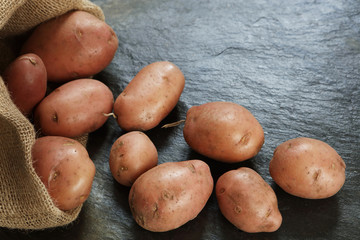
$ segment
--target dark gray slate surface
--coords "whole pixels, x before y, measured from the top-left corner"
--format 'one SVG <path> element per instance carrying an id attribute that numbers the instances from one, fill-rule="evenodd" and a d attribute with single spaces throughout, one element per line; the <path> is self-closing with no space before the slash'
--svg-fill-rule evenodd
<path id="1" fill-rule="evenodd" d="M 262 125 L 265 132 L 265 144 L 257 156 L 245 162 L 233 165 L 215 162 L 192 151 L 184 141 L 181 127 L 170 129 L 157 128 L 147 132 L 159 150 L 159 162 L 178 161 L 197 158 L 206 161 L 210 165 L 215 181 L 225 171 L 243 166 L 254 168 L 274 189 L 278 197 L 279 208 L 283 216 L 283 224 L 276 233 L 249 234 L 238 230 L 221 215 L 214 194 L 197 218 L 176 230 L 164 233 L 152 233 L 141 228 L 132 219 L 127 200 L 129 189 L 116 183 L 111 176 L 108 165 L 109 152 L 113 142 L 123 133 L 114 120 L 110 119 L 101 129 L 90 135 L 88 146 L 89 152 L 97 167 L 97 171 L 90 198 L 84 205 L 78 220 L 69 227 L 25 233 L 0 229 L 0 239 L 197 239 L 354 239 L 359 236 L 360 222 L 360 172 L 360 0 L 273 0 L 257 0 L 253 1 L 237 0 L 153 0 L 98 0 L 94 1 L 103 8 L 107 21 L 115 30 L 119 38 L 119 49 L 111 65 L 96 77 L 110 87 L 116 97 L 141 68 L 154 61 L 165 60 L 171 61 L 180 67 L 186 77 L 186 86 L 177 106 L 163 123 L 184 119 L 187 111 L 191 106 L 211 101 L 233 101 L 249 109 Z M 337 150 L 347 164 L 345 185 L 338 194 L 330 198 L 321 200 L 308 200 L 295 197 L 283 192 L 272 180 L 268 171 L 268 165 L 275 147 L 284 141 L 299 136 L 312 137 L 325 141 Z"/>

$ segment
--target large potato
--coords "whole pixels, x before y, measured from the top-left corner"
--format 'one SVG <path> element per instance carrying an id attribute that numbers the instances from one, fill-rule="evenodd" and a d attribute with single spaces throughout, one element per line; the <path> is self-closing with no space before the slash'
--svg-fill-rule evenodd
<path id="1" fill-rule="evenodd" d="M 83 11 L 72 11 L 43 23 L 36 27 L 34 31 L 24 44 L 21 51 L 23 53 L 34 53 L 40 56 L 46 67 L 48 74 L 48 81 L 63 82 L 75 79 L 89 77 L 101 71 L 112 61 L 118 46 L 118 38 L 111 27 L 91 14 Z"/>
<path id="2" fill-rule="evenodd" d="M 68 82 L 57 88 L 42 100 L 35 110 L 34 117 L 36 126 L 41 129 L 42 133 L 45 135 L 56 135 L 68 137 L 76 137 L 96 130 L 102 126 L 106 121 L 108 117 L 107 114 L 112 112 L 113 102 L 113 95 L 110 89 L 100 81 L 92 79 L 79 79 Z"/>
<path id="3" fill-rule="evenodd" d="M 183 131 L 184 138 L 190 147 L 201 154 L 219 161 L 232 163 L 246 160 L 255 156 L 260 150 L 264 142 L 264 133 L 260 124 L 252 114 L 245 108 L 235 103 L 227 102 L 211 102 L 198 106 L 192 107 L 188 110 Z"/>
<path id="4" fill-rule="evenodd" d="M 33 167 L 48 191 L 55 205 L 62 210 L 70 210 L 81 205 L 88 197 L 91 191 L 92 184 L 95 174 L 95 165 L 89 157 L 88 153 L 83 145 L 76 141 L 68 138 L 55 136 L 48 136 L 44 137 L 38 138 L 32 148 Z"/>
<path id="5" fill-rule="evenodd" d="M 345 181 L 345 170 L 346 166 L 343 160 L 335 150 L 325 142 L 316 139 L 300 137 L 286 141 L 279 145 L 275 150 L 272 158 L 270 162 L 269 169 L 271 176 L 278 185 L 285 191 L 293 195 L 304 198 L 313 199 L 318 199 L 330 197 L 337 193 L 341 188 Z"/>
<path id="6" fill-rule="evenodd" d="M 146 66 L 138 72 L 121 94 L 117 98 L 114 105 L 114 112 L 117 117 L 118 124 L 122 129 L 127 131 L 136 130 L 145 131 L 155 127 L 169 114 L 176 105 L 184 88 L 185 82 L 184 76 L 179 68 L 172 63 L 168 62 L 156 62 Z"/>
<path id="7" fill-rule="evenodd" d="M 158 155 L 157 150 L 155 146 L 148 136 L 142 132 L 138 131 L 132 131 L 134 132 L 129 132 L 121 136 L 114 142 L 110 151 L 109 164 L 111 172 L 116 181 L 123 185 L 127 186 L 131 186 L 134 182 L 140 175 L 148 170 L 153 167 L 157 165 L 158 161 Z"/>
<path id="8" fill-rule="evenodd" d="M 148 230 L 156 232 L 163 232 L 178 228 L 187 222 L 195 218 L 204 207 L 212 192 L 213 188 L 213 180 L 208 166 L 205 162 L 198 160 L 190 160 L 181 162 L 169 162 L 161 164 L 147 171 L 140 176 L 131 187 L 129 195 L 129 203 L 134 218 L 140 226 Z"/>
<path id="9" fill-rule="evenodd" d="M 223 215 L 234 225 L 238 228 L 246 232 L 254 233 L 257 232 L 274 232 L 279 228 L 282 222 L 282 217 L 279 210 L 276 196 L 273 190 L 263 179 L 259 174 L 250 168 L 243 167 L 236 170 L 232 170 L 225 173 L 219 178 L 216 184 L 216 194 L 219 207 Z"/>
<path id="10" fill-rule="evenodd" d="M 29 115 L 35 106 L 45 97 L 47 85 L 47 74 L 45 66 L 43 62 L 40 57 L 33 53 L 29 53 L 20 56 L 13 61 L 5 70 L 3 74 L 4 81 L 6 82 L 8 90 L 10 94 L 11 98 L 15 104 L 24 115 Z"/>

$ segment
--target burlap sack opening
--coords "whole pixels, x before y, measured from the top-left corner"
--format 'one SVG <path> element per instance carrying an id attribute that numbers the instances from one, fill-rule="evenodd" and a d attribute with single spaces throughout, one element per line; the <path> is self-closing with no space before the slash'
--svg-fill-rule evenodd
<path id="1" fill-rule="evenodd" d="M 18 50 L 18 37 L 43 22 L 50 19 L 61 15 L 72 10 L 82 10 L 91 13 L 103 21 L 105 18 L 103 12 L 99 7 L 88 0 L 60 0 L 62 1 L 54 0 L 0 0 L 0 73 L 3 71 L 4 67 L 16 57 L 16 50 Z"/>
<path id="2" fill-rule="evenodd" d="M 4 227 L 14 229 L 26 229 L 33 230 L 50 228 L 67 225 L 76 219 L 81 209 L 81 206 L 73 210 L 64 212 L 58 209 L 52 201 L 46 189 L 32 167 L 31 148 L 36 138 L 35 129 L 31 123 L 15 106 L 10 97 L 2 78 L 0 76 L 0 227 Z M 85 0 L 68 0 L 64 1 L 52 0 L 20 0 L 14 1 L 0 0 L 0 70 L 3 70 L 8 63 L 16 57 L 15 47 L 11 45 L 14 41 L 12 39 L 27 32 L 42 22 L 65 13 L 72 10 L 82 10 L 90 12 L 103 21 L 105 16 L 100 8 L 89 1 Z M 86 136 L 78 139 L 78 140 L 86 144 Z"/>

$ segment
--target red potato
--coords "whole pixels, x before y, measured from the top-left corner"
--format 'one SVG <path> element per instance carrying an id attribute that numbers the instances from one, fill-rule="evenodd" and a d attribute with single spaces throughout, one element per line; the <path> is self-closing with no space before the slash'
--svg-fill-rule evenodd
<path id="1" fill-rule="evenodd" d="M 103 83 L 97 80 L 91 79 L 79 79 L 71 81 L 60 86 L 43 99 L 36 108 L 34 114 L 35 125 L 39 128 L 44 135 L 55 135 L 69 137 L 77 137 L 94 131 L 101 127 L 105 123 L 108 118 L 107 114 L 112 112 L 113 104 L 113 95 L 110 89 Z"/>
<path id="2" fill-rule="evenodd" d="M 119 125 L 123 130 L 128 131 L 136 130 L 145 131 L 155 127 L 169 114 L 176 105 L 184 88 L 185 82 L 184 76 L 179 68 L 172 63 L 164 61 L 166 62 L 156 62 L 148 65 L 143 68 L 139 72 L 131 81 L 121 94 L 117 98 L 114 105 L 114 112 L 117 117 L 117 121 Z"/>
<path id="3" fill-rule="evenodd" d="M 263 179 L 259 174 L 250 168 L 243 167 L 236 170 L 232 170 L 223 174 L 218 180 L 216 184 L 216 194 L 219 207 L 224 217 L 230 221 L 235 226 L 243 231 L 251 233 L 262 232 L 274 232 L 281 226 L 282 220 L 282 216 L 279 210 L 276 196 L 273 190 Z"/>
<path id="4" fill-rule="evenodd" d="M 32 111 L 35 106 L 45 97 L 47 85 L 47 74 L 45 66 L 43 62 L 40 57 L 33 53 L 29 53 L 20 56 L 13 61 L 5 70 L 3 74 L 3 78 L 6 83 L 8 90 L 13 101 L 20 111 L 25 115 L 29 115 Z"/>
<path id="5" fill-rule="evenodd" d="M 286 141 L 279 145 L 275 150 L 269 166 L 270 175 L 273 179 L 282 189 L 290 194 L 300 197 L 310 199 L 318 199 L 327 198 L 333 196 L 341 189 L 345 182 L 345 170 L 346 166 L 344 161 L 340 156 L 331 146 L 324 142 L 316 139 L 300 137 Z"/>
<path id="6" fill-rule="evenodd" d="M 112 146 L 110 153 L 109 163 L 111 172 L 116 181 L 123 185 L 127 186 L 131 186 L 134 182 L 140 175 L 158 164 L 158 154 L 157 150 L 155 146 L 148 136 L 141 132 L 137 131 L 133 131 L 125 134 L 121 136 L 116 140 Z"/>
<path id="7" fill-rule="evenodd" d="M 169 162 L 161 164 L 151 169 L 144 173 L 135 181 L 130 190 L 129 197 L 129 202 L 131 211 L 136 222 L 142 227 L 150 231 L 157 232 L 163 232 L 175 229 L 183 225 L 197 216 L 204 207 L 212 192 L 213 188 L 213 180 L 208 165 L 204 162 L 200 160 L 189 160 L 181 162 Z"/>
<path id="8" fill-rule="evenodd" d="M 35 53 L 41 57 L 46 67 L 48 74 L 48 80 L 55 82 L 65 82 L 70 80 L 89 77 L 103 70 L 112 60 L 118 47 L 118 38 L 111 27 L 91 14 L 83 11 L 71 11 L 59 17 L 54 18 L 37 26 L 34 31 L 24 44 L 21 51 L 23 53 Z"/>
<path id="9" fill-rule="evenodd" d="M 243 161 L 253 157 L 259 152 L 264 142 L 264 132 L 260 124 L 252 114 L 245 108 L 235 103 L 227 102 L 212 102 L 197 106 L 192 107 L 188 110 L 183 131 L 184 138 L 190 147 L 199 153 L 208 157 L 219 161 L 231 163 Z"/>
<path id="10" fill-rule="evenodd" d="M 48 191 L 55 205 L 62 210 L 71 210 L 81 205 L 88 197 L 91 191 L 92 184 L 95 174 L 95 165 L 89 157 L 88 153 L 84 146 L 75 140 L 63 137 L 53 136 L 48 136 L 44 137 L 38 138 L 32 148 L 33 167 Z"/>

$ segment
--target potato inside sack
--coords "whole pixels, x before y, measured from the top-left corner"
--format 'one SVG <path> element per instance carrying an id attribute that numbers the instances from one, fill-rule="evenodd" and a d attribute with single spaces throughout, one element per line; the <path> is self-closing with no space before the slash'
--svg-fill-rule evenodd
<path id="1" fill-rule="evenodd" d="M 146 131 L 155 127 L 171 112 L 178 102 L 185 85 L 185 79 L 183 74 L 179 68 L 171 62 L 162 61 L 152 63 L 142 68 L 130 82 L 123 91 L 117 98 L 114 105 L 114 112 L 117 117 L 117 121 L 120 127 L 126 131 L 133 131 L 137 130 L 142 131 Z"/>
<path id="2" fill-rule="evenodd" d="M 75 79 L 89 77 L 98 73 L 106 67 L 112 60 L 118 47 L 118 39 L 112 28 L 107 24 L 90 13 L 83 11 L 71 11 L 60 16 L 49 20 L 37 26 L 29 38 L 27 39 L 22 47 L 21 53 L 34 53 L 40 56 L 46 67 L 49 81 L 58 82 L 64 82 Z"/>
<path id="3" fill-rule="evenodd" d="M 155 146 L 148 136 L 142 132 L 138 131 L 132 131 L 134 132 L 129 132 L 121 136 L 114 142 L 110 151 L 110 155 L 109 162 L 111 172 L 116 181 L 125 186 L 131 186 L 134 182 L 141 174 L 145 172 L 151 168 L 156 166 L 158 162 L 158 154 L 157 150 Z"/>
<path id="4" fill-rule="evenodd" d="M 279 228 L 282 222 L 282 216 L 278 208 L 277 198 L 272 188 L 263 179 L 258 173 L 251 169 L 246 167 L 243 167 L 236 170 L 232 170 L 225 173 L 219 178 L 216 184 L 216 195 L 219 207 L 225 218 L 238 228 L 243 231 L 251 233 L 262 232 L 274 232 Z"/>
<path id="5" fill-rule="evenodd" d="M 71 210 L 81 205 L 88 197 L 91 191 L 92 184 L 95 174 L 95 165 L 89 157 L 88 153 L 84 146 L 75 140 L 69 138 L 54 136 L 46 136 L 44 137 L 38 138 L 32 148 L 32 156 L 34 169 L 48 191 L 55 205 L 62 210 Z"/>
<path id="6" fill-rule="evenodd" d="M 331 146 L 324 142 L 316 139 L 301 137 L 299 138 L 291 139 L 280 144 L 275 150 L 269 166 L 270 175 L 277 184 L 285 191 L 290 194 L 300 197 L 310 199 L 318 199 L 327 198 L 333 196 L 341 189 L 345 182 L 345 170 L 346 166 L 344 161 L 338 153 Z"/>
<path id="7" fill-rule="evenodd" d="M 45 97 L 47 85 L 47 72 L 44 64 L 41 58 L 37 55 L 32 53 L 28 53 L 20 56 L 8 65 L 3 74 L 3 77 L 6 84 L 12 100 L 18 108 L 24 115 L 29 116 L 35 106 Z"/>
<path id="8" fill-rule="evenodd" d="M 114 99 L 111 90 L 103 83 L 97 80 L 91 79 L 78 79 L 66 83 L 57 88 L 42 100 L 35 110 L 34 115 L 34 119 L 36 127 L 39 128 L 44 135 L 53 135 L 69 137 L 77 137 L 94 131 L 101 127 L 105 123 L 108 118 L 107 114 L 112 112 Z"/>
<path id="9" fill-rule="evenodd" d="M 197 216 L 205 206 L 213 190 L 213 179 L 210 172 L 209 166 L 204 162 L 200 160 L 189 160 L 180 162 L 168 162 L 158 165 L 142 174 L 134 183 L 130 189 L 129 198 L 129 204 L 133 217 L 138 224 L 145 229 L 155 232 L 163 232 L 175 229 L 183 225 Z"/>
<path id="10" fill-rule="evenodd" d="M 252 115 L 250 111 L 238 104 L 230 102 L 210 102 L 197 106 L 191 107 L 187 112 L 183 134 L 186 141 L 191 148 L 201 154 L 208 157 L 219 161 L 231 163 L 240 162 L 254 157 L 260 150 L 264 142 L 264 132 L 262 127 L 255 117 Z"/>

